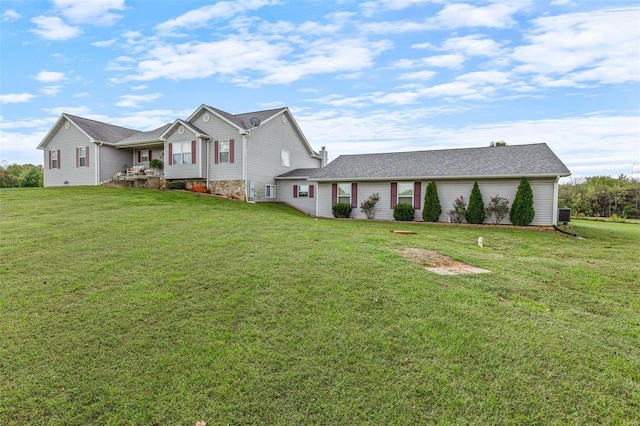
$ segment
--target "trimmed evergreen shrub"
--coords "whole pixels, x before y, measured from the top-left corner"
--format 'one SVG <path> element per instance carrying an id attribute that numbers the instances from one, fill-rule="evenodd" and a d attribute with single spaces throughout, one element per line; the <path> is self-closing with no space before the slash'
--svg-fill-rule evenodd
<path id="1" fill-rule="evenodd" d="M 352 208 L 350 204 L 348 203 L 343 202 L 339 202 L 332 205 L 332 212 L 335 218 L 348 218 L 351 216 Z"/>
<path id="2" fill-rule="evenodd" d="M 482 197 L 477 181 L 474 181 L 474 185 L 470 195 L 469 203 L 466 212 L 466 219 L 467 223 L 472 224 L 483 224 L 486 214 Z"/>
<path id="3" fill-rule="evenodd" d="M 413 221 L 415 214 L 415 210 L 413 206 L 409 204 L 401 203 L 395 206 L 393 216 L 395 220 L 400 221 Z"/>
<path id="4" fill-rule="evenodd" d="M 427 186 L 426 190 L 423 210 L 422 212 L 423 220 L 427 222 L 437 222 L 442 210 L 437 190 L 437 186 L 435 181 L 431 181 Z"/>
<path id="5" fill-rule="evenodd" d="M 172 181 L 167 184 L 167 189 L 176 190 L 182 190 L 186 189 L 186 185 L 184 181 Z"/>
<path id="6" fill-rule="evenodd" d="M 527 179 L 523 177 L 518 187 L 515 198 L 511 207 L 510 218 L 511 223 L 518 226 L 527 226 L 532 222 L 535 216 L 535 211 L 533 207 L 533 193 L 530 185 Z"/>

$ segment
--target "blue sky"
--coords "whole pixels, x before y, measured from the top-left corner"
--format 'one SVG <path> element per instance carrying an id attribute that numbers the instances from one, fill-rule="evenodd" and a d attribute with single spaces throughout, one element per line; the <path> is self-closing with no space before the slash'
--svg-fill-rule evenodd
<path id="1" fill-rule="evenodd" d="M 0 5 L 0 161 L 42 164 L 42 152 L 35 148 L 63 112 L 140 130 L 148 130 L 187 116 L 204 103 L 234 114 L 288 106 L 314 149 L 326 146 L 332 159 L 341 154 L 487 146 L 493 141 L 505 141 L 509 144 L 547 143 L 572 171 L 574 178 L 598 175 L 640 174 L 640 3 L 620 0 L 546 0 L 451 1 L 431 0 L 309 1 L 262 0 L 192 1 L 74 0 L 1 0 Z"/>

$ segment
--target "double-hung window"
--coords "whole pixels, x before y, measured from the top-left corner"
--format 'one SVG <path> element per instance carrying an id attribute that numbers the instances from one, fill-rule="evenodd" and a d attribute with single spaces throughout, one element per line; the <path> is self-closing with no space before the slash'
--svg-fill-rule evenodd
<path id="1" fill-rule="evenodd" d="M 148 162 L 150 158 L 150 154 L 149 156 L 150 151 L 148 150 L 141 150 L 140 153 L 140 161 L 143 162 Z"/>
<path id="2" fill-rule="evenodd" d="M 391 182 L 391 195 L 390 206 L 392 209 L 398 204 L 408 204 L 413 206 L 418 211 L 421 207 L 421 198 L 422 194 L 421 187 L 421 182 Z"/>
<path id="3" fill-rule="evenodd" d="M 59 160 L 58 155 L 59 151 L 54 150 L 49 152 L 50 154 L 50 169 L 57 169 L 59 164 Z"/>
<path id="4" fill-rule="evenodd" d="M 85 147 L 80 147 L 76 149 L 78 150 L 77 151 L 78 167 L 86 167 L 87 165 L 87 148 Z"/>
<path id="5" fill-rule="evenodd" d="M 339 183 L 338 186 L 338 197 L 337 201 L 340 202 L 344 203 L 351 204 L 351 194 L 352 184 L 350 183 Z"/>
<path id="6" fill-rule="evenodd" d="M 397 204 L 406 204 L 413 205 L 414 186 L 414 182 L 398 182 L 398 197 Z"/>
<path id="7" fill-rule="evenodd" d="M 309 197 L 309 185 L 298 185 L 298 192 L 297 196 L 300 197 Z"/>
<path id="8" fill-rule="evenodd" d="M 219 153 L 218 151 L 219 159 L 219 163 L 229 163 L 230 161 L 230 141 L 228 140 L 221 140 L 219 143 Z"/>
<path id="9" fill-rule="evenodd" d="M 177 142 L 172 144 L 172 165 L 188 164 L 192 164 L 192 142 Z"/>

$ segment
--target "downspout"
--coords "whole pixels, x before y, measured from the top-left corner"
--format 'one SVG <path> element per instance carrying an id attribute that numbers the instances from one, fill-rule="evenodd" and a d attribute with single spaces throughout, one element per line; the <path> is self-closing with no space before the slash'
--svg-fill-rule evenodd
<path id="1" fill-rule="evenodd" d="M 250 132 L 246 130 L 239 133 L 242 134 L 243 138 L 242 142 L 243 146 L 243 179 L 245 187 L 245 202 L 249 202 L 249 191 L 247 177 L 248 179 L 248 175 L 247 164 L 248 166 L 247 157 L 247 153 L 248 137 L 250 134 Z"/>
<path id="2" fill-rule="evenodd" d="M 206 188 L 209 188 L 209 164 L 210 162 L 209 153 L 210 155 L 209 148 L 211 140 L 210 138 L 207 142 L 206 147 Z"/>
<path id="3" fill-rule="evenodd" d="M 100 143 L 96 145 L 96 149 L 95 162 L 96 163 L 95 170 L 95 184 L 98 185 L 100 184 L 100 158 L 99 154 L 100 150 L 99 148 L 104 144 Z"/>
<path id="4" fill-rule="evenodd" d="M 554 226 L 557 225 L 558 221 L 558 199 L 559 191 L 558 184 L 560 177 L 561 176 L 557 176 L 554 183 L 553 198 L 553 202 L 552 223 Z"/>

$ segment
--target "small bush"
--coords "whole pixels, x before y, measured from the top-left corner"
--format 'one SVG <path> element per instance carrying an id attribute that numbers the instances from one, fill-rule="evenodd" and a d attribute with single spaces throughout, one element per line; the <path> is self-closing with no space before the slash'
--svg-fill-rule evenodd
<path id="1" fill-rule="evenodd" d="M 448 215 L 452 223 L 462 223 L 466 216 L 466 208 L 467 206 L 463 196 L 461 196 L 455 200 L 453 204 L 454 209 L 448 211 Z"/>
<path id="2" fill-rule="evenodd" d="M 533 207 L 533 193 L 530 185 L 527 179 L 523 177 L 518 187 L 514 201 L 511 208 L 510 217 L 512 224 L 519 226 L 526 226 L 530 224 L 535 216 L 535 211 Z"/>
<path id="3" fill-rule="evenodd" d="M 376 205 L 380 198 L 379 193 L 374 193 L 361 203 L 360 207 L 361 211 L 365 213 L 368 219 L 374 219 L 375 215 Z"/>
<path id="4" fill-rule="evenodd" d="M 509 212 L 509 199 L 496 195 L 495 197 L 491 197 L 490 203 L 485 209 L 486 213 L 492 220 L 495 225 L 499 224 L 506 216 Z"/>
<path id="5" fill-rule="evenodd" d="M 210 193 L 209 189 L 203 185 L 193 185 L 191 188 L 192 193 L 193 192 L 200 193 Z"/>
<path id="6" fill-rule="evenodd" d="M 422 212 L 423 220 L 427 222 L 437 222 L 442 210 L 437 190 L 437 186 L 435 181 L 431 181 L 427 186 L 426 190 L 424 203 L 424 207 Z"/>
<path id="7" fill-rule="evenodd" d="M 335 218 L 348 218 L 351 216 L 352 208 L 350 204 L 342 202 L 338 202 L 332 206 L 332 212 Z"/>
<path id="8" fill-rule="evenodd" d="M 471 192 L 469 203 L 466 212 L 466 221 L 471 224 L 482 224 L 484 221 L 486 215 L 485 211 L 484 204 L 480 190 L 477 182 L 475 180 L 473 188 Z"/>
<path id="9" fill-rule="evenodd" d="M 182 190 L 186 189 L 186 185 L 185 182 L 181 181 L 172 181 L 167 184 L 167 188 L 173 190 Z"/>
<path id="10" fill-rule="evenodd" d="M 403 203 L 395 205 L 393 216 L 395 220 L 400 221 L 413 221 L 415 214 L 415 210 L 412 205 Z"/>

